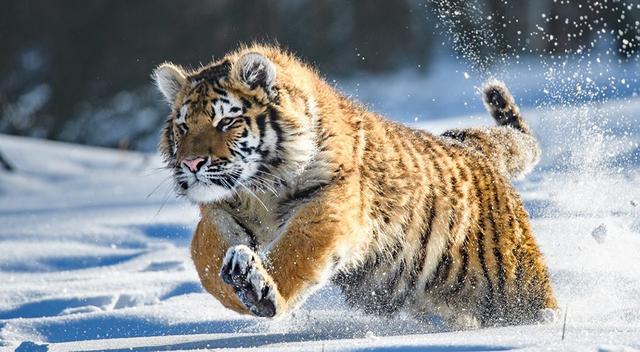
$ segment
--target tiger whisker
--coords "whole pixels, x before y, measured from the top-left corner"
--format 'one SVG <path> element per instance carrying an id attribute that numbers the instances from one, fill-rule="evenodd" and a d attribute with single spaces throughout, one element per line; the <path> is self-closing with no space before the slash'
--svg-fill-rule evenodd
<path id="1" fill-rule="evenodd" d="M 165 193 L 165 195 L 163 198 L 163 200 L 159 208 L 154 216 L 154 218 L 159 215 L 162 210 L 168 201 L 171 191 L 170 187 Z"/>
<path id="2" fill-rule="evenodd" d="M 255 175 L 249 178 L 250 181 L 255 181 L 256 184 L 265 188 L 276 196 L 280 195 L 279 194 L 275 188 L 274 188 L 269 184 L 268 184 L 267 180 L 262 179 L 258 178 Z"/>
<path id="3" fill-rule="evenodd" d="M 270 210 L 255 193 L 252 191 L 240 181 L 238 180 L 237 182 L 248 192 L 254 197 L 255 197 L 258 202 L 266 209 L 264 210 L 270 211 Z"/>
<path id="4" fill-rule="evenodd" d="M 280 181 L 285 181 L 284 179 L 274 174 L 261 170 L 257 170 L 257 172 L 264 174 L 268 176 L 270 176 Z"/>
<path id="5" fill-rule="evenodd" d="M 257 186 L 261 186 L 268 189 L 270 192 L 277 196 L 279 195 L 276 189 L 271 185 L 271 181 L 261 176 L 257 175 L 254 175 L 248 178 L 249 181 L 255 181 L 257 182 L 251 182 Z M 243 170 L 237 169 L 232 171 L 228 173 L 233 176 L 240 176 Z M 259 187 L 255 187 L 259 190 L 264 193 L 266 193 L 266 191 L 265 191 Z"/>
<path id="6" fill-rule="evenodd" d="M 145 199 L 147 199 L 151 197 L 164 183 L 171 179 L 172 175 L 168 175 L 160 181 L 158 185 L 154 187 L 154 188 L 151 192 L 146 195 Z"/>
<path id="7" fill-rule="evenodd" d="M 252 175 L 248 180 L 255 186 L 258 186 L 256 189 L 263 193 L 267 193 L 267 191 L 266 191 L 260 187 L 259 186 L 262 186 L 275 195 L 278 196 L 278 192 L 270 185 L 269 184 L 267 180 L 256 175 Z M 228 173 L 233 176 L 239 176 L 242 174 L 242 170 L 238 169 L 232 171 Z M 252 182 L 255 181 L 257 182 Z"/>
<path id="8" fill-rule="evenodd" d="M 148 169 L 142 174 L 145 176 L 151 176 L 156 175 L 167 170 L 169 170 L 172 168 L 163 167 L 165 168 L 160 168 Z"/>
<path id="9" fill-rule="evenodd" d="M 231 189 L 234 193 L 236 197 L 239 197 L 239 195 L 237 191 L 229 182 L 222 178 L 220 179 L 218 179 L 222 182 L 225 187 Z"/>

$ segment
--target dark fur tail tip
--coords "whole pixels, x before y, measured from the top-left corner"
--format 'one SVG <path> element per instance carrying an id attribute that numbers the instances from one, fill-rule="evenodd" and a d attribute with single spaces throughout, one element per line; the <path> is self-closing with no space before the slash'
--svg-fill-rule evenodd
<path id="1" fill-rule="evenodd" d="M 500 110 L 504 110 L 514 103 L 510 93 L 502 81 L 492 80 L 485 84 L 483 91 L 484 95 L 484 99 L 486 103 L 490 108 Z"/>

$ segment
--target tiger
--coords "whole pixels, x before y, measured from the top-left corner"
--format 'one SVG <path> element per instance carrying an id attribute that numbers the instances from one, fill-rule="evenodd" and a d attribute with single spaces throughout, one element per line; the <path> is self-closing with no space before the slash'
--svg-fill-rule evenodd
<path id="1" fill-rule="evenodd" d="M 491 80 L 481 89 L 484 103 L 497 124 L 492 127 L 453 129 L 438 135 L 392 121 L 349 98 L 325 80 L 317 70 L 292 53 L 275 45 L 246 44 L 205 66 L 190 70 L 168 62 L 159 65 L 151 75 L 171 109 L 161 134 L 159 150 L 175 181 L 176 194 L 199 206 L 200 217 L 191 242 L 191 256 L 204 289 L 229 310 L 258 317 L 281 318 L 294 311 L 314 292 L 328 284 L 339 288 L 346 302 L 357 311 L 388 317 L 403 311 L 425 322 L 441 321 L 452 329 L 471 329 L 491 326 L 542 322 L 545 312 L 557 310 L 548 269 L 533 234 L 528 214 L 510 181 L 528 174 L 541 157 L 538 143 L 503 82 Z"/>

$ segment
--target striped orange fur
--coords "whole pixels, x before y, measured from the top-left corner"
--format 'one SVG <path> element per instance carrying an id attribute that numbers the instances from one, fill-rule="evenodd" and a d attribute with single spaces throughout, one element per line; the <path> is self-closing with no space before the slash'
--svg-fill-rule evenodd
<path id="1" fill-rule="evenodd" d="M 509 180 L 527 174 L 537 163 L 540 152 L 535 139 L 505 86 L 497 81 L 487 82 L 483 94 L 488 109 L 498 124 L 494 127 L 450 130 L 439 136 L 389 121 L 341 95 L 313 70 L 294 56 L 275 47 L 256 45 L 242 48 L 200 69 L 188 71 L 171 64 L 160 65 L 153 76 L 172 108 L 159 147 L 169 167 L 174 170 L 178 192 L 200 205 L 201 219 L 193 238 L 192 257 L 204 287 L 225 306 L 238 312 L 269 317 L 284 315 L 297 307 L 314 289 L 331 282 L 339 286 L 350 304 L 372 314 L 390 314 L 403 310 L 425 318 L 438 315 L 454 329 L 539 321 L 542 311 L 556 308 L 548 272 L 533 235 L 526 210 Z"/>

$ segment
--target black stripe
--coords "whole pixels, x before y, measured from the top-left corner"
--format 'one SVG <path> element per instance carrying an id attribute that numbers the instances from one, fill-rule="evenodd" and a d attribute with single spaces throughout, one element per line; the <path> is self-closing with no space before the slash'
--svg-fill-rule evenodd
<path id="1" fill-rule="evenodd" d="M 524 260 L 523 255 L 519 249 L 515 254 L 516 256 L 515 281 L 516 297 L 525 297 L 526 289 L 524 279 L 524 269 L 523 262 Z"/>
<path id="2" fill-rule="evenodd" d="M 223 178 L 219 178 L 215 177 L 217 178 L 210 178 L 210 182 L 211 182 L 216 185 L 222 187 L 226 187 L 223 181 Z"/>
<path id="3" fill-rule="evenodd" d="M 246 142 L 241 142 L 239 146 L 240 146 L 240 151 L 245 154 L 247 155 L 251 153 L 255 148 L 251 147 L 248 147 Z"/>
<path id="4" fill-rule="evenodd" d="M 216 114 L 217 116 L 216 111 L 214 107 L 218 100 L 219 99 L 212 99 L 211 102 L 211 117 L 212 121 L 214 118 L 215 120 Z"/>
<path id="5" fill-rule="evenodd" d="M 381 306 L 382 311 L 387 314 L 395 313 L 397 311 L 403 306 L 407 298 L 412 291 L 407 289 L 406 289 L 399 295 L 395 294 L 400 283 L 406 268 L 405 262 L 402 260 L 399 265 L 399 268 L 396 270 L 387 283 L 387 294 L 380 297 L 383 300 Z"/>
<path id="6" fill-rule="evenodd" d="M 281 202 L 278 206 L 277 214 L 281 217 L 287 215 L 290 211 L 299 206 L 305 202 L 316 196 L 328 183 L 324 182 L 302 189 L 298 190 L 292 194 L 285 200 Z"/>
<path id="7" fill-rule="evenodd" d="M 447 277 L 451 267 L 452 259 L 450 252 L 450 244 L 451 243 L 447 242 L 447 246 L 442 254 L 438 263 L 430 280 L 427 280 L 425 283 L 424 290 L 427 291 L 431 289 L 438 288 L 440 284 L 444 283 Z"/>
<path id="8" fill-rule="evenodd" d="M 432 232 L 433 221 L 435 220 L 436 212 L 436 201 L 437 197 L 442 195 L 435 192 L 441 188 L 437 185 L 433 190 L 433 196 L 432 194 L 430 213 L 428 223 L 428 237 L 430 237 Z M 427 247 L 429 238 L 423 239 L 421 236 L 421 241 L 420 254 L 417 261 L 416 266 L 420 268 L 421 272 L 424 268 L 424 262 L 426 258 L 427 251 Z M 436 173 L 435 180 L 439 180 L 433 182 L 439 182 L 442 178 L 442 170 L 439 164 L 433 158 L 433 166 Z M 435 150 L 431 150 L 432 153 L 430 153 L 433 157 L 436 153 Z"/>
<path id="9" fill-rule="evenodd" d="M 323 183 L 318 184 L 313 186 L 298 190 L 289 197 L 289 201 L 298 201 L 303 200 L 309 198 L 313 196 L 321 190 L 327 184 L 323 182 Z"/>
<path id="10" fill-rule="evenodd" d="M 262 114 L 261 114 L 255 119 L 259 132 L 259 139 L 261 142 L 265 134 L 266 124 L 266 115 Z"/>
<path id="11" fill-rule="evenodd" d="M 462 193 L 459 188 L 459 181 L 456 175 L 459 169 L 459 165 L 455 162 L 454 163 L 454 168 L 451 169 L 451 179 L 450 179 L 452 194 L 453 196 L 452 201 L 452 206 L 455 208 L 459 199 L 462 198 Z M 454 169 L 456 172 L 455 174 L 453 171 Z"/>
<path id="12" fill-rule="evenodd" d="M 434 161 L 433 165 L 434 169 L 436 172 L 436 179 L 439 180 L 435 182 L 439 182 L 441 181 L 443 177 L 442 172 L 442 167 L 438 163 Z M 441 187 L 438 185 L 436 188 L 441 191 Z M 443 196 L 442 191 L 440 194 L 437 195 L 442 196 Z"/>
<path id="13" fill-rule="evenodd" d="M 226 97 L 227 96 L 227 92 L 221 89 L 216 87 L 212 87 L 212 90 L 218 94 L 218 95 Z"/>
<path id="14" fill-rule="evenodd" d="M 417 170 L 415 172 L 419 172 L 418 170 L 420 170 L 420 165 L 417 158 L 417 152 L 415 147 L 413 143 L 415 143 L 416 142 L 409 138 L 402 138 L 401 140 L 402 146 L 403 144 L 404 151 L 408 153 L 410 157 L 413 164 L 413 168 Z"/>
<path id="15" fill-rule="evenodd" d="M 424 259 L 424 255 L 426 255 L 426 248 L 429 239 L 432 226 L 435 216 L 435 196 L 434 191 L 429 186 L 425 185 L 424 205 L 423 206 L 425 211 L 421 215 L 429 218 L 424 218 L 423 225 L 426 225 L 420 235 L 419 240 L 418 255 L 415 255 L 411 266 L 411 269 L 408 280 L 408 290 L 414 290 L 417 283 L 417 278 L 422 269 Z M 425 167 L 424 170 L 428 175 L 426 176 L 427 180 L 432 179 L 430 170 Z M 433 150 L 426 148 L 422 151 L 426 154 L 433 156 Z M 416 149 L 412 155 L 416 156 L 418 152 Z M 421 164 L 416 160 L 416 166 Z M 413 149 L 414 145 L 409 144 Z M 421 162 L 425 161 L 421 158 Z M 427 207 L 429 208 L 427 212 Z"/>
<path id="16" fill-rule="evenodd" d="M 503 296 L 503 299 L 505 294 L 504 290 L 505 282 L 505 272 L 502 260 L 502 256 L 499 249 L 494 247 L 493 254 L 496 260 L 497 272 L 496 274 L 498 282 L 497 283 L 495 292 L 496 296 Z M 495 238 L 494 241 L 495 243 Z"/>
<path id="17" fill-rule="evenodd" d="M 498 195 L 498 191 L 496 185 L 495 179 L 493 183 L 493 191 L 494 193 L 492 210 L 490 219 L 491 223 L 494 233 L 492 238 L 494 243 L 493 254 L 496 261 L 496 265 L 498 280 L 496 291 L 496 293 L 500 295 L 504 295 L 504 289 L 506 277 L 506 272 L 503 263 L 503 259 L 502 254 L 500 251 L 499 242 L 500 244 L 500 234 L 499 230 L 496 225 L 495 216 L 502 216 Z"/>
<path id="18" fill-rule="evenodd" d="M 402 278 L 404 273 L 406 269 L 405 261 L 400 259 L 400 263 L 398 265 L 398 269 L 394 270 L 393 274 L 391 275 L 387 281 L 386 286 L 387 286 L 390 293 L 393 294 L 397 289 L 401 281 L 400 279 Z M 402 251 L 397 251 L 400 252 Z"/>
<path id="19" fill-rule="evenodd" d="M 450 235 L 454 234 L 453 233 L 453 229 L 455 225 L 456 221 L 456 217 L 457 219 L 460 215 L 460 212 L 456 211 L 455 207 L 451 209 L 452 214 L 450 214 L 448 222 L 448 230 Z M 453 204 L 452 204 L 451 205 L 452 207 L 456 206 Z"/>
<path id="20" fill-rule="evenodd" d="M 273 157 L 269 162 L 270 165 L 274 167 L 277 167 L 283 164 L 284 162 L 284 160 L 282 158 L 278 157 Z"/>
<path id="21" fill-rule="evenodd" d="M 510 283 L 514 291 L 512 296 L 508 297 L 509 307 L 515 307 L 522 306 L 522 302 L 519 298 L 524 296 L 522 291 L 523 287 L 519 286 L 522 279 L 522 273 L 519 273 L 521 262 L 519 251 L 521 244 L 522 235 L 518 236 L 517 232 L 522 231 L 514 215 L 514 210 L 508 198 L 506 204 L 506 213 L 508 217 L 508 221 L 507 223 L 508 229 L 515 237 L 520 239 L 515 245 L 506 255 L 515 259 L 515 271 L 513 280 L 516 282 L 510 282 Z M 507 277 L 506 279 L 507 268 L 503 267 L 503 273 L 505 277 L 505 285 L 507 285 Z M 507 196 L 514 196 L 510 192 Z M 507 297 L 505 291 L 505 299 Z"/>
<path id="22" fill-rule="evenodd" d="M 174 153 L 175 146 L 174 133 L 174 127 L 173 118 L 169 117 L 166 122 L 165 128 L 164 131 L 164 138 L 166 139 L 166 143 L 169 149 L 164 151 L 166 155 L 164 155 L 165 160 L 168 160 L 170 156 L 175 156 Z"/>
<path id="23" fill-rule="evenodd" d="M 438 276 L 437 275 L 437 280 L 436 285 L 445 284 L 450 275 L 451 270 L 453 266 L 453 258 L 451 254 L 451 244 L 448 242 L 445 254 L 443 255 L 442 264 L 436 272 Z"/>
<path id="24" fill-rule="evenodd" d="M 258 171 L 262 172 L 268 175 L 274 171 L 268 167 L 271 165 L 267 164 L 262 164 L 258 167 Z M 279 178 L 275 178 L 271 181 L 285 188 L 289 186 L 288 182 L 282 179 Z M 265 177 L 269 177 L 271 176 L 267 176 Z"/>
<path id="25" fill-rule="evenodd" d="M 348 272 L 340 272 L 331 280 L 339 286 L 344 293 L 348 303 L 354 304 L 354 300 L 360 300 L 361 295 L 358 294 L 361 289 L 363 280 L 369 276 L 380 264 L 380 256 L 377 252 L 368 257 L 364 263 L 358 267 Z"/>
<path id="26" fill-rule="evenodd" d="M 525 236 L 525 231 L 519 219 L 512 215 L 510 221 L 514 222 L 520 232 L 520 240 L 517 244 L 513 254 L 515 258 L 516 262 L 515 273 L 515 279 L 516 297 L 522 297 L 526 296 L 527 290 L 525 286 L 525 269 L 524 264 L 525 258 L 523 250 L 522 252 L 522 247 Z"/>
<path id="27" fill-rule="evenodd" d="M 494 296 L 493 285 L 490 279 L 489 273 L 486 265 L 485 258 L 484 241 L 484 237 L 482 229 L 479 229 L 476 235 L 478 242 L 478 256 L 486 283 L 487 283 L 488 294 L 485 298 L 489 301 L 489 307 L 487 307 L 487 311 L 490 312 L 492 311 L 491 306 L 492 306 L 491 302 L 492 302 Z"/>
<path id="28" fill-rule="evenodd" d="M 435 198 L 432 197 L 431 199 L 427 198 L 425 201 L 425 207 L 430 206 L 429 213 L 426 223 L 426 226 L 421 234 L 419 239 L 418 256 L 414 260 L 411 273 L 409 279 L 409 288 L 414 289 L 417 283 L 417 278 L 422 270 L 427 251 L 427 247 L 431 234 L 433 223 L 435 219 L 436 214 L 435 203 Z"/>
<path id="29" fill-rule="evenodd" d="M 277 137 L 276 147 L 277 146 L 278 148 L 283 138 L 283 131 L 278 121 L 279 117 L 278 113 L 273 107 L 269 107 L 269 121 L 270 125 L 275 132 Z"/>
<path id="30" fill-rule="evenodd" d="M 239 146 L 234 144 L 233 146 L 229 148 L 229 150 L 232 156 L 235 157 L 242 159 L 240 160 L 245 160 L 245 159 L 247 155 L 250 151 L 245 148 L 242 148 L 242 146 Z M 238 151 L 236 148 L 236 147 L 240 148 Z"/>
<path id="31" fill-rule="evenodd" d="M 467 137 L 467 133 L 465 130 L 461 129 L 454 129 L 456 130 L 451 130 L 445 131 L 441 136 L 457 140 L 461 142 L 463 142 Z"/>
<path id="32" fill-rule="evenodd" d="M 451 286 L 450 294 L 455 294 L 459 292 L 463 288 L 465 283 L 468 270 L 468 263 L 469 259 L 468 246 L 469 237 L 471 232 L 471 228 L 469 228 L 468 234 L 460 248 L 461 264 L 458 270 L 456 281 Z"/>
<path id="33" fill-rule="evenodd" d="M 242 228 L 242 229 L 248 237 L 249 239 L 249 247 L 254 250 L 256 250 L 258 245 L 256 236 L 255 235 L 252 231 L 239 221 L 235 218 L 233 218 L 237 225 Z"/>
<path id="34" fill-rule="evenodd" d="M 190 80 L 201 80 L 201 79 L 213 82 L 217 82 L 221 78 L 228 76 L 229 72 L 230 72 L 231 64 L 229 60 L 225 60 L 225 61 L 217 65 L 205 68 L 199 73 L 193 76 L 189 77 Z"/>
<path id="35" fill-rule="evenodd" d="M 449 270 L 451 265 L 452 259 L 449 252 L 450 246 L 449 240 L 447 241 L 447 246 L 445 250 L 442 254 L 431 279 L 425 282 L 424 290 L 428 290 L 436 285 L 440 283 L 442 275 L 448 275 Z M 442 173 L 440 166 L 436 161 L 434 164 L 434 168 L 439 177 L 438 179 L 441 179 Z M 426 257 L 426 247 L 424 251 L 425 257 L 421 258 L 420 266 L 423 270 L 424 261 Z M 431 208 L 432 216 L 435 217 L 435 201 Z M 431 228 L 433 219 L 430 218 L 430 226 Z M 449 233 L 451 228 L 451 224 L 449 224 Z"/>
<path id="36" fill-rule="evenodd" d="M 201 83 L 194 88 L 194 90 L 197 95 L 204 95 L 206 91 L 207 88 L 205 84 Z"/>
<path id="37" fill-rule="evenodd" d="M 493 304 L 494 294 L 493 285 L 491 281 L 486 263 L 484 244 L 484 234 L 485 226 L 482 214 L 490 210 L 481 208 L 480 207 L 480 212 L 478 228 L 476 236 L 478 244 L 477 251 L 478 257 L 487 286 L 488 293 L 484 298 L 487 303 L 485 309 L 483 316 L 489 316 L 493 311 Z M 482 191 L 479 186 L 478 180 L 476 174 L 472 172 L 472 181 L 476 188 L 476 197 L 479 204 L 482 204 Z"/>
<path id="38" fill-rule="evenodd" d="M 404 273 L 406 269 L 405 261 L 400 259 L 399 269 L 396 270 L 388 283 L 388 287 L 389 287 L 391 293 L 396 292 L 401 281 L 400 278 L 404 277 Z M 409 214 L 409 218 L 402 224 L 401 233 L 403 236 L 404 240 L 408 234 L 408 228 L 414 223 L 415 212 L 411 211 Z M 399 254 L 403 253 L 403 242 L 398 241 L 394 248 L 395 252 L 392 250 L 392 263 L 396 263 L 398 260 L 397 258 Z M 415 204 L 415 194 L 411 194 L 408 204 Z M 404 301 L 404 298 L 401 300 Z"/>
<path id="39" fill-rule="evenodd" d="M 393 245 L 388 251 L 389 255 L 387 258 L 387 262 L 391 264 L 395 263 L 396 262 L 398 257 L 402 252 L 402 244 L 400 241 L 396 241 Z"/>
<path id="40" fill-rule="evenodd" d="M 251 108 L 252 106 L 251 102 L 245 98 L 243 97 L 240 98 L 244 108 L 247 109 Z"/>
<path id="41" fill-rule="evenodd" d="M 391 255 L 391 263 L 396 263 L 398 255 L 402 253 L 402 249 L 403 245 L 402 240 L 406 238 L 407 234 L 407 230 L 413 221 L 414 214 L 411 211 L 408 218 L 402 224 L 400 232 L 402 237 L 401 239 L 397 240 L 389 252 Z M 385 223 L 390 223 L 391 219 L 389 214 L 385 211 L 384 220 Z M 407 204 L 414 204 L 414 194 L 411 195 Z M 395 199 L 398 204 L 399 199 Z M 380 195 L 384 197 L 384 193 Z"/>

